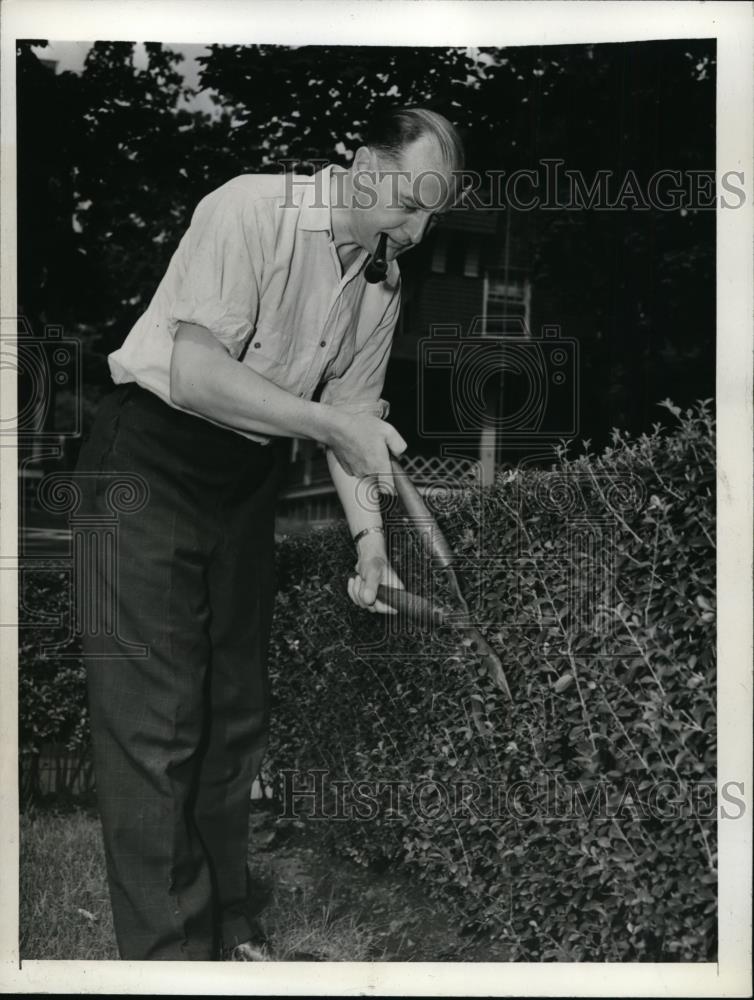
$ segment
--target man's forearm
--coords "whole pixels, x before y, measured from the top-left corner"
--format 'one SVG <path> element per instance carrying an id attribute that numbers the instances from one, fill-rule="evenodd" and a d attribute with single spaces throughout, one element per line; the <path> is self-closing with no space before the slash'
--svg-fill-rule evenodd
<path id="1" fill-rule="evenodd" d="M 342 468 L 349 476 L 362 477 L 377 475 L 386 490 L 394 489 L 390 467 L 390 454 L 400 455 L 407 445 L 392 425 L 371 414 L 350 414 L 333 406 L 304 399 L 278 386 L 246 365 L 234 360 L 209 330 L 197 325 L 179 323 L 172 352 L 170 374 L 170 395 L 174 405 L 236 430 L 268 436 L 301 437 L 319 441 L 335 452 Z"/>
<path id="2" fill-rule="evenodd" d="M 171 398 L 176 405 L 238 430 L 262 435 L 309 438 L 328 444 L 343 416 L 332 407 L 302 399 L 282 389 L 250 368 L 235 361 L 212 335 L 201 327 L 181 323 L 176 335 L 171 366 Z"/>
<path id="3" fill-rule="evenodd" d="M 378 598 L 380 584 L 395 588 L 404 589 L 404 585 L 391 566 L 384 534 L 380 531 L 367 533 L 361 537 L 355 547 L 356 573 L 349 577 L 347 585 L 349 594 L 355 603 L 368 610 L 386 614 L 395 614 L 395 609 Z M 376 478 L 368 476 L 361 478 L 347 474 L 338 461 L 337 456 L 328 449 L 327 458 L 332 478 L 344 510 L 352 535 L 357 535 L 366 528 L 375 527 L 382 528 L 382 522 Z"/>
<path id="4" fill-rule="evenodd" d="M 376 483 L 372 477 L 361 478 L 349 475 L 343 468 L 334 453 L 328 449 L 327 459 L 331 477 L 346 517 L 352 537 L 366 528 L 383 526 Z"/>

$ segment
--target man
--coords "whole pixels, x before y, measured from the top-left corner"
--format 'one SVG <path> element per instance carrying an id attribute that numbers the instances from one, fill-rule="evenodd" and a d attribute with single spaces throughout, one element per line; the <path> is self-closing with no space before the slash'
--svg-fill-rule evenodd
<path id="1" fill-rule="evenodd" d="M 357 574 L 347 587 L 355 604 L 375 613 L 391 611 L 376 599 L 378 583 L 402 586 L 388 563 L 378 503 L 364 487 L 364 478 L 377 477 L 380 488 L 392 492 L 389 455 L 400 455 L 406 444 L 389 422 L 381 392 L 399 305 L 398 255 L 417 244 L 454 198 L 454 172 L 463 166 L 460 139 L 445 118 L 420 108 L 390 112 L 355 154 L 350 171 L 330 166 L 314 177 L 244 174 L 202 199 L 150 305 L 108 363 L 118 388 L 103 402 L 79 464 L 94 485 L 88 500 L 92 512 L 101 511 L 106 478 L 125 472 L 140 474 L 150 493 L 143 509 L 121 517 L 117 574 L 118 628 L 87 642 L 88 683 L 96 775 L 116 933 L 121 957 L 128 959 L 264 958 L 249 892 L 246 862 L 250 789 L 265 749 L 268 715 L 266 653 L 271 620 L 275 471 L 271 437 L 307 437 L 321 442 L 357 548 Z M 363 274 L 378 243 L 386 245 L 386 280 L 370 284 Z M 146 658 L 126 657 L 117 635 L 148 646 Z"/>

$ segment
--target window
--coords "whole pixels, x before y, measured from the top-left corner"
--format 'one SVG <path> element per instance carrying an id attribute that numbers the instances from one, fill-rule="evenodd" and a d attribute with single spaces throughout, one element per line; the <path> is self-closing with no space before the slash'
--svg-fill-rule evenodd
<path id="1" fill-rule="evenodd" d="M 480 247 L 478 242 L 472 240 L 467 244 L 463 272 L 464 276 L 469 277 L 479 277 L 480 273 Z"/>
<path id="2" fill-rule="evenodd" d="M 444 233 L 438 233 L 435 239 L 431 264 L 431 269 L 433 273 L 445 273 L 447 260 L 447 235 Z"/>

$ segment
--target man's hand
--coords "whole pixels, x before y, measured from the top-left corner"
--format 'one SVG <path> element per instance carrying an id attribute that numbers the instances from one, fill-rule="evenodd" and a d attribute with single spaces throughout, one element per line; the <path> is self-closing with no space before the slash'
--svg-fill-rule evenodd
<path id="1" fill-rule="evenodd" d="M 377 478 L 381 492 L 396 495 L 390 460 L 391 454 L 397 457 L 405 451 L 407 444 L 395 428 L 389 423 L 371 415 L 349 415 L 340 411 L 334 420 L 328 445 L 347 474 L 360 478 L 373 475 Z"/>
<path id="2" fill-rule="evenodd" d="M 381 536 L 367 535 L 358 544 L 358 559 L 355 576 L 350 577 L 348 583 L 348 592 L 351 599 L 357 606 L 374 613 L 389 614 L 397 614 L 396 610 L 376 599 L 378 585 L 380 584 L 399 589 L 406 589 L 390 565 L 386 553 L 384 543 Z M 379 541 L 369 541 L 375 537 Z"/>

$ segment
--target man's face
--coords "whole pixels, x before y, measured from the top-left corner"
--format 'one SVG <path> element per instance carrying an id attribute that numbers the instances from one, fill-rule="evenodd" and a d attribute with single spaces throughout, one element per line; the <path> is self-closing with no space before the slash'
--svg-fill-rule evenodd
<path id="1" fill-rule="evenodd" d="M 405 147 L 397 163 L 392 163 L 370 150 L 362 149 L 354 168 L 354 205 L 352 229 L 359 244 L 367 250 L 374 251 L 381 231 L 387 234 L 387 259 L 392 260 L 418 244 L 452 205 L 455 197 L 454 179 L 434 139 L 425 135 Z"/>

